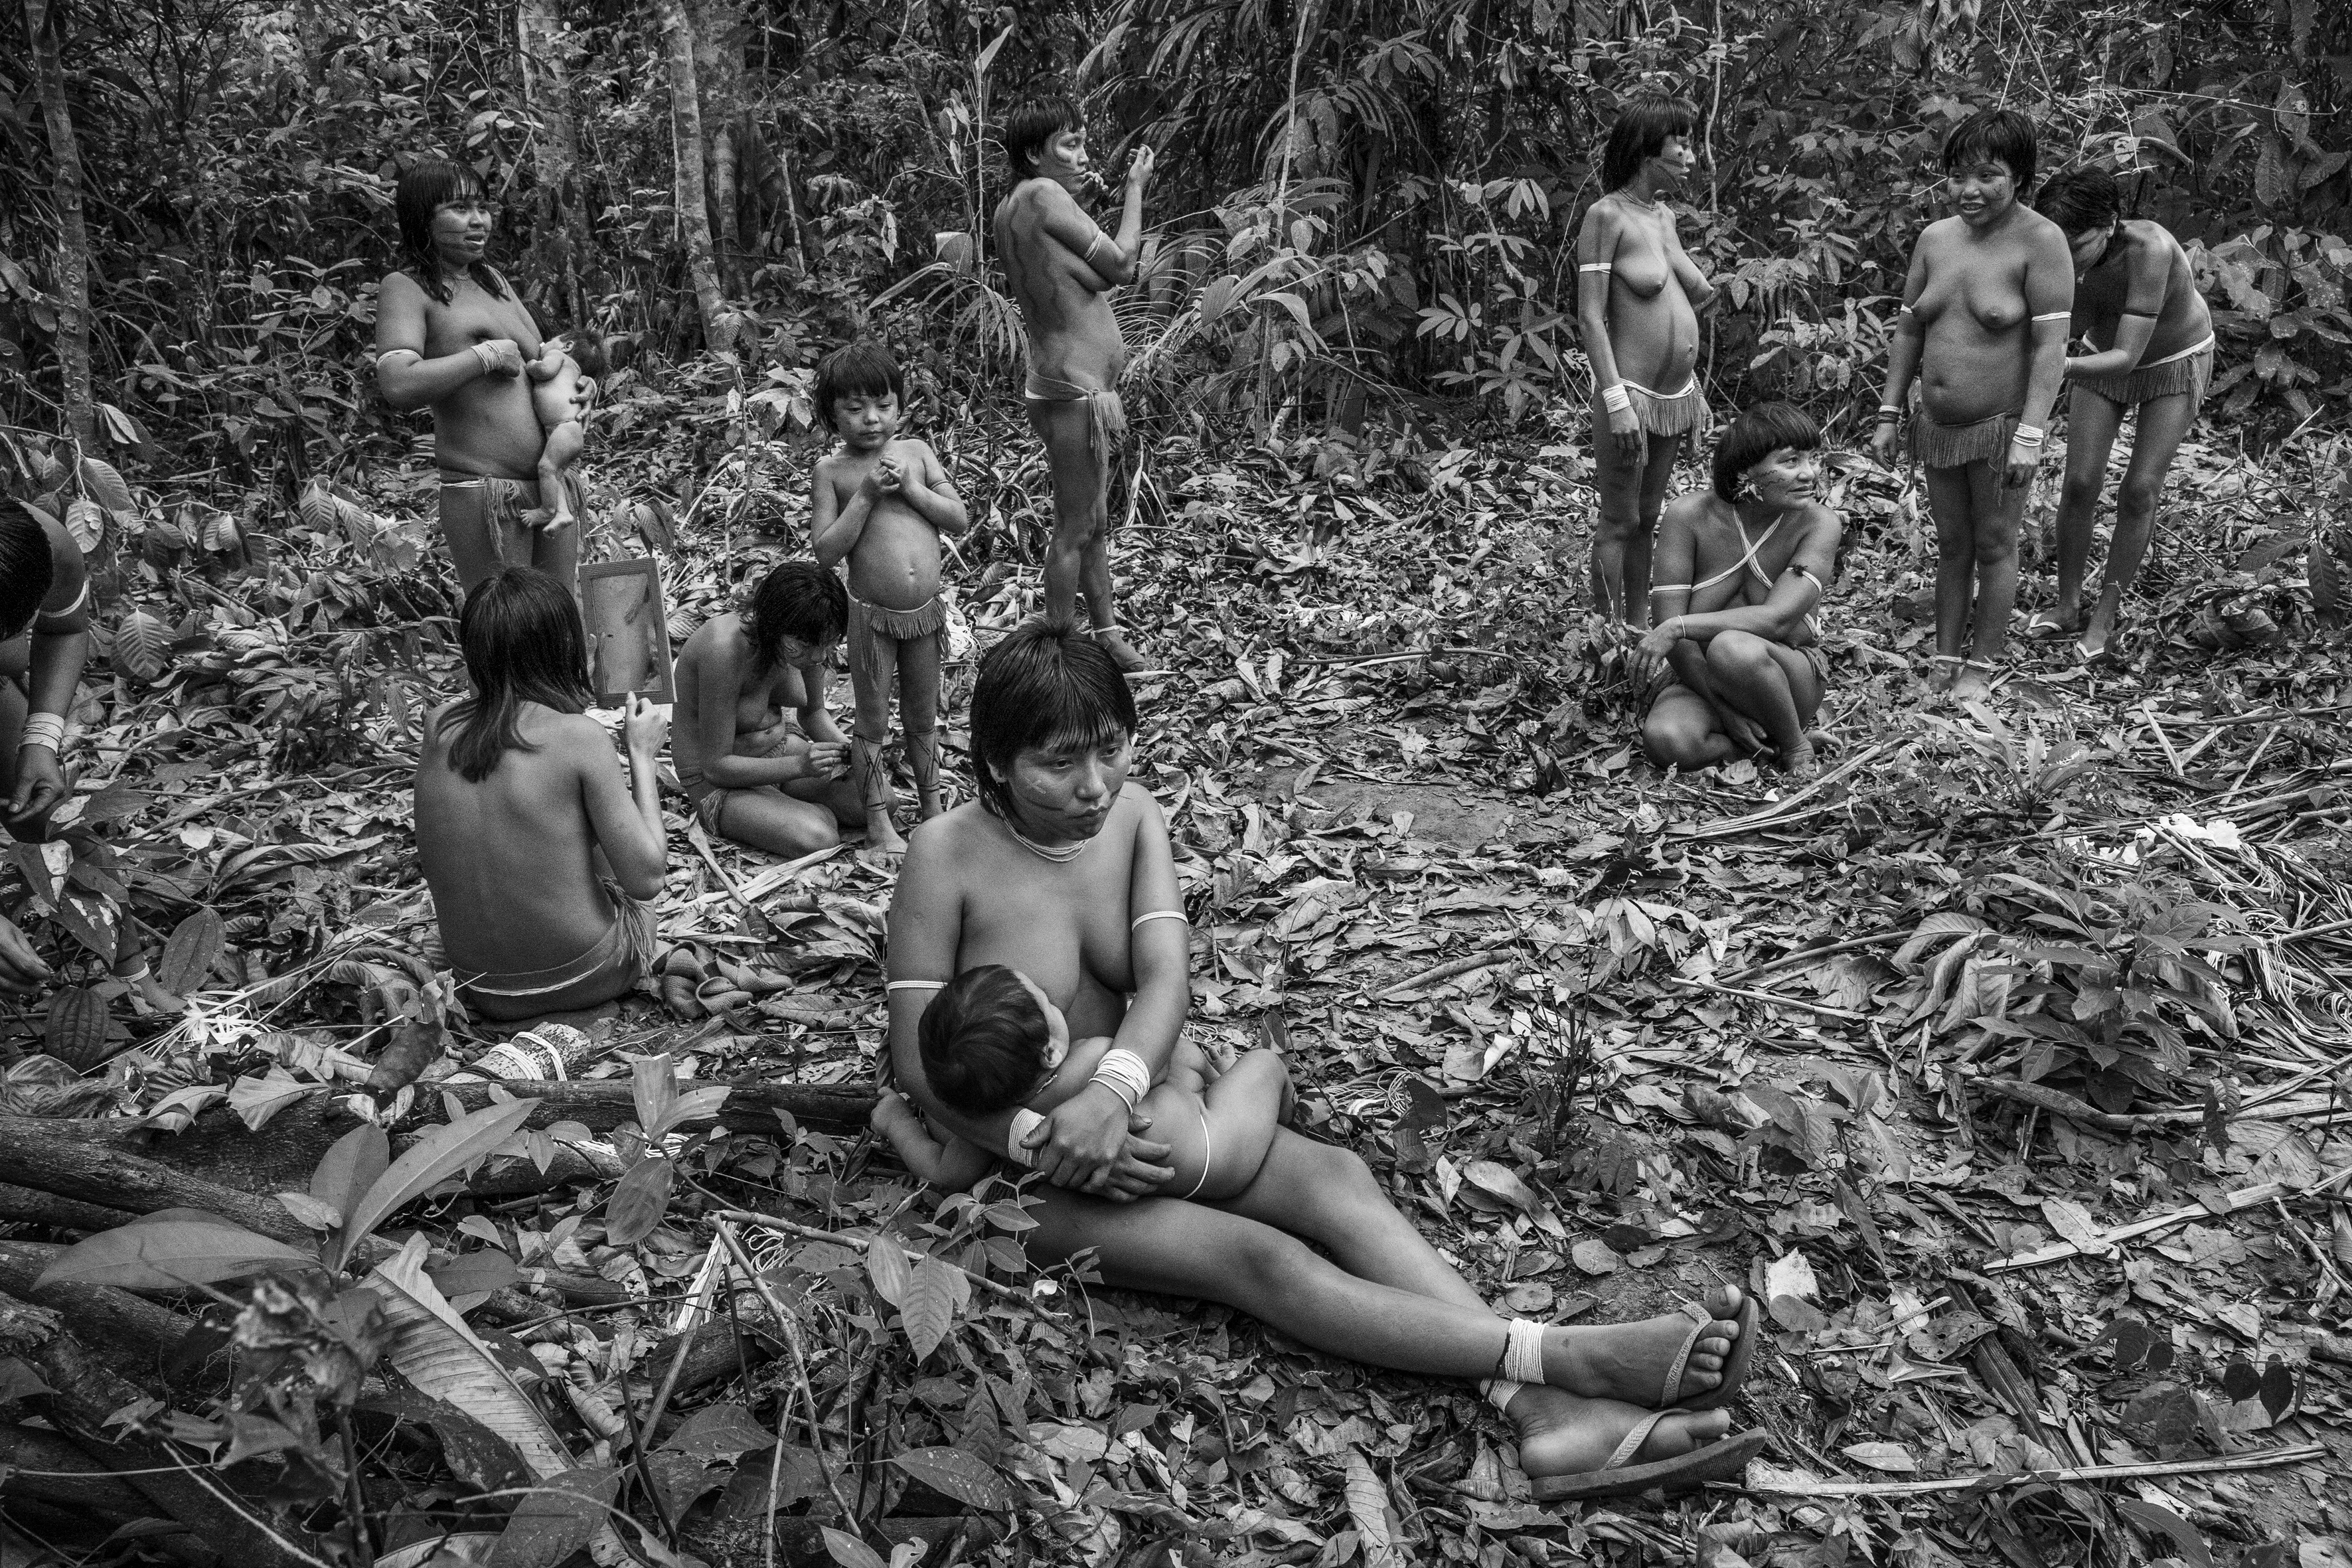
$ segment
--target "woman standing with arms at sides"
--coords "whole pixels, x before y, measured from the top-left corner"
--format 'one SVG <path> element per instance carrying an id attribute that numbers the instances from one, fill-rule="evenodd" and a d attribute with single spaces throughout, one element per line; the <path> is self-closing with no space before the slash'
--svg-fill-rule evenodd
<path id="1" fill-rule="evenodd" d="M 537 476 L 545 438 L 523 371 L 544 347 L 533 318 L 500 274 L 483 260 L 496 218 L 486 190 L 473 172 L 462 164 L 429 159 L 404 170 L 394 194 L 404 266 L 383 279 L 377 310 L 376 378 L 386 402 L 402 412 L 431 407 L 440 481 L 439 516 L 463 592 L 469 591 L 502 564 L 534 566 L 575 590 L 583 526 L 537 528 L 524 514 L 553 508 L 555 498 L 542 496 Z M 585 516 L 576 470 L 568 478 L 574 516 Z"/>
<path id="2" fill-rule="evenodd" d="M 2083 168 L 2058 174 L 2035 196 L 2036 210 L 2057 225 L 2068 241 L 2076 272 L 2073 325 L 2095 351 L 2064 362 L 2070 389 L 2066 472 L 2057 518 L 2058 595 L 2056 607 L 2028 623 L 2028 636 L 2077 635 L 2077 650 L 2085 660 L 2102 658 L 2116 627 L 2122 592 L 2131 585 L 2149 544 L 2163 481 L 2181 440 L 2194 423 L 2212 373 L 2215 342 L 2210 314 L 2192 279 L 2188 258 L 2174 236 L 2152 220 L 2122 220 L 2115 178 L 2103 168 Z M 2081 601 L 2107 458 L 2125 416 L 2136 408 L 2138 419 L 2130 463 L 2120 489 L 2107 566 L 2086 626 Z"/>
<path id="3" fill-rule="evenodd" d="M 1602 164 L 1603 195 L 1587 211 L 1578 240 L 1580 326 L 1593 377 L 1594 442 L 1600 514 L 1589 567 L 1595 601 L 1613 620 L 1643 628 L 1649 625 L 1647 593 L 1653 539 L 1678 448 L 1707 422 L 1707 409 L 1694 371 L 1699 345 L 1696 313 L 1717 291 L 1683 250 L 1664 195 L 1679 190 L 1696 162 L 1690 142 L 1697 123 L 1696 109 L 1684 99 L 1652 94 L 1632 99 L 1611 130 Z"/>
<path id="4" fill-rule="evenodd" d="M 1892 463 L 1915 374 L 1920 394 L 1911 447 L 1923 468 L 1937 540 L 1937 641 L 1929 686 L 1963 700 L 1985 698 L 2003 651 L 2017 586 L 2016 544 L 2022 512 L 2063 377 L 2074 284 L 2073 262 L 2059 227 L 2020 202 L 2035 174 L 2037 153 L 2032 125 L 2021 112 L 2001 109 L 1972 114 L 1947 136 L 1940 156 L 1956 214 L 1930 224 L 1916 243 L 1889 351 L 1888 374 L 1871 446 L 1879 461 Z"/>

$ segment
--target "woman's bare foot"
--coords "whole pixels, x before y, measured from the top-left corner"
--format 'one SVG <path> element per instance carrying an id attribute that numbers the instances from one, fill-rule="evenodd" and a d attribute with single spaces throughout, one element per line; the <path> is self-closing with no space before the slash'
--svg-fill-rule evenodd
<path id="1" fill-rule="evenodd" d="M 1951 689 L 1964 661 L 1958 655 L 1937 654 L 1931 657 L 1924 679 L 1930 691 L 1940 692 Z"/>
<path id="2" fill-rule="evenodd" d="M 1688 1315 L 1675 1313 L 1625 1324 L 1547 1330 L 1544 1357 L 1547 1384 L 1591 1398 L 1624 1400 L 1649 1408 L 1660 1408 L 1664 1373 L 1694 1326 Z M 1672 1404 L 1706 1395 L 1721 1384 L 1723 1368 L 1740 1331 L 1737 1319 L 1746 1297 L 1738 1286 L 1712 1287 L 1704 1306 L 1713 1317 L 1692 1349 Z"/>
<path id="3" fill-rule="evenodd" d="M 1780 757 L 1780 770 L 1793 781 L 1803 782 L 1817 777 L 1821 771 L 1819 760 L 1813 744 L 1809 734 Z"/>
<path id="4" fill-rule="evenodd" d="M 1530 1386 L 1512 1400 L 1508 1415 L 1517 1429 L 1520 1468 L 1530 1478 L 1587 1473 L 1601 1469 L 1622 1439 L 1649 1411 L 1621 1401 L 1580 1399 L 1561 1390 Z M 1678 1414 L 1661 1420 L 1628 1464 L 1653 1462 L 1674 1458 L 1727 1436 L 1732 1421 L 1728 1410 L 1717 1409 L 1705 1412 Z"/>

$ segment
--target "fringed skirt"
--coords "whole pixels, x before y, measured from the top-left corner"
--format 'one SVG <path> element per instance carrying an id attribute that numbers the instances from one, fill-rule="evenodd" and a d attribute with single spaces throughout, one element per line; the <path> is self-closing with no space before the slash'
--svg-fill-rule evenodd
<path id="1" fill-rule="evenodd" d="M 2016 413 L 2004 413 L 1967 424 L 1946 425 L 1937 422 L 1922 409 L 1915 407 L 1912 434 L 1913 456 L 1927 469 L 1957 468 L 1981 461 L 1998 464 L 2005 461 L 2020 418 Z"/>
<path id="2" fill-rule="evenodd" d="M 1667 437 L 1685 435 L 1709 427 L 1710 412 L 1700 385 L 1694 375 L 1680 391 L 1671 395 L 1663 395 L 1629 381 L 1621 381 L 1642 428 L 1647 435 Z M 1597 431 L 1605 432 L 1608 427 L 1607 413 L 1597 390 L 1591 401 Z"/>
<path id="3" fill-rule="evenodd" d="M 2214 362 L 2214 340 L 2209 335 L 2201 343 L 2154 363 L 2145 363 L 2121 375 L 2084 376 L 2074 381 L 2075 388 L 2101 396 L 2121 407 L 2131 407 L 2162 397 L 2188 395 L 2192 412 L 2200 406 L 2211 377 Z"/>

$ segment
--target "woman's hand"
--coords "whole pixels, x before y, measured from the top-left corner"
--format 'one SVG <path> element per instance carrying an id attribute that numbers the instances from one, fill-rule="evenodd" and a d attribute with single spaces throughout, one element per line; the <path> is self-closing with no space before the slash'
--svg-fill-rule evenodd
<path id="1" fill-rule="evenodd" d="M 1745 754 L 1751 756 L 1769 749 L 1771 743 L 1769 732 L 1757 721 L 1734 708 L 1718 704 L 1717 710 L 1717 718 L 1727 738 Z"/>
<path id="2" fill-rule="evenodd" d="M 0 994 L 29 998 L 54 977 L 48 965 L 40 958 L 20 929 L 4 917 L 0 917 Z"/>
<path id="3" fill-rule="evenodd" d="M 1646 691 L 1683 636 L 1679 617 L 1671 617 L 1643 634 L 1629 656 L 1629 668 L 1637 685 Z"/>
<path id="4" fill-rule="evenodd" d="M 1102 1086 L 1090 1086 L 1051 1112 L 1044 1125 L 1034 1131 L 1026 1145 L 1035 1151 L 1034 1167 L 1055 1185 L 1121 1202 L 1155 1193 L 1174 1173 L 1166 1163 L 1171 1146 L 1150 1142 L 1138 1136 L 1150 1128 L 1150 1118 L 1139 1110 L 1129 1111 L 1118 1094 Z"/>
<path id="5" fill-rule="evenodd" d="M 68 789 L 58 752 L 42 744 L 21 749 L 17 754 L 18 782 L 16 790 L 0 813 L 0 820 L 16 838 L 28 841 L 37 836 L 36 829 L 43 815 L 56 807 L 65 797 Z"/>
<path id="6" fill-rule="evenodd" d="M 625 742 L 632 756 L 650 762 L 657 757 L 669 728 L 669 715 L 666 709 L 646 700 L 641 693 L 632 692 L 627 696 L 625 712 L 624 731 Z"/>
<path id="7" fill-rule="evenodd" d="M 1130 158 L 1125 176 L 1125 183 L 1128 189 L 1139 191 L 1149 181 L 1154 170 L 1154 156 L 1152 149 L 1147 144 L 1136 148 Z"/>
<path id="8" fill-rule="evenodd" d="M 2004 476 L 2005 485 L 2009 488 L 2023 487 L 2031 483 L 2040 460 L 2042 445 L 2013 442 L 2009 453 Z"/>
<path id="9" fill-rule="evenodd" d="M 847 777 L 851 767 L 849 747 L 841 742 L 812 742 L 803 755 L 807 778 L 821 780 L 837 780 Z"/>
<path id="10" fill-rule="evenodd" d="M 1900 443 L 1900 426 L 1897 420 L 1882 418 L 1875 425 L 1870 438 L 1870 449 L 1874 458 L 1883 465 L 1892 467 L 1898 453 Z"/>
<path id="11" fill-rule="evenodd" d="M 486 374 L 501 379 L 511 379 L 523 374 L 526 363 L 519 344 L 513 339 L 499 338 L 482 341 L 474 345 L 474 351 L 484 362 Z"/>
<path id="12" fill-rule="evenodd" d="M 1631 464 L 1641 461 L 1644 454 L 1644 437 L 1637 412 L 1629 407 L 1608 409 L 1609 429 L 1621 463 Z"/>

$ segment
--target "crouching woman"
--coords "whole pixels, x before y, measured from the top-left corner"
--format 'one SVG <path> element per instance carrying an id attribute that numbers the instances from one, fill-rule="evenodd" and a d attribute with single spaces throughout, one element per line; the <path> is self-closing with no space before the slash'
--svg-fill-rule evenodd
<path id="1" fill-rule="evenodd" d="M 528 566 L 497 570 L 467 593 L 460 619 L 462 651 L 474 694 L 431 715 L 415 784 L 415 834 L 424 873 L 434 896 L 445 956 L 469 1010 L 502 1024 L 594 1007 L 626 993 L 652 965 L 655 921 L 650 904 L 665 880 L 666 843 L 657 795 L 657 762 L 667 724 L 662 710 L 632 693 L 625 719 L 626 773 L 615 764 L 611 739 L 583 710 L 590 705 L 582 622 L 573 597 L 555 576 Z"/>
<path id="2" fill-rule="evenodd" d="M 1811 777 L 1818 767 L 1812 722 L 1823 700 L 1826 668 L 1816 615 L 1832 574 L 1841 531 L 1840 516 L 1823 502 L 1819 470 L 1820 428 L 1809 416 L 1783 403 L 1767 403 L 1745 412 L 1727 430 L 1713 457 L 1711 490 L 1679 497 L 1664 513 L 1654 562 L 1654 626 L 1636 648 L 1633 665 L 1646 694 L 1643 744 L 1654 763 L 1695 771 L 1746 754 L 1768 753 L 1794 778 Z"/>

